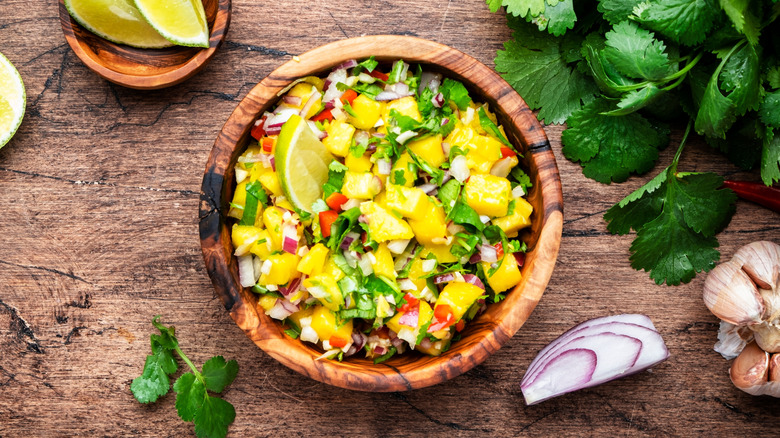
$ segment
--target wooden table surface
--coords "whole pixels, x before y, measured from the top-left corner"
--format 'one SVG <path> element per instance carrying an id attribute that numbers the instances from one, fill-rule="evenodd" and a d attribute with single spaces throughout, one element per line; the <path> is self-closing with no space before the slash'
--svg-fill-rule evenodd
<path id="1" fill-rule="evenodd" d="M 134 401 L 128 385 L 142 370 L 154 314 L 175 327 L 183 348 L 198 365 L 216 353 L 238 361 L 241 372 L 223 395 L 238 411 L 229 436 L 445 436 L 592 435 L 601 436 L 776 435 L 780 424 L 778 399 L 750 396 L 732 387 L 727 374 L 729 363 L 713 351 L 718 321 L 704 306 L 701 297 L 704 274 L 680 287 L 656 286 L 645 273 L 632 270 L 627 259 L 632 237 L 607 234 L 602 213 L 669 163 L 675 147 L 665 150 L 655 171 L 622 184 L 603 185 L 583 177 L 580 167 L 561 157 L 560 126 L 546 126 L 562 174 L 565 219 L 560 256 L 544 297 L 526 324 L 502 349 L 469 372 L 446 383 L 410 392 L 386 394 L 354 392 L 321 384 L 289 370 L 261 351 L 238 329 L 215 296 L 202 259 L 198 234 L 199 188 L 207 156 L 223 122 L 250 88 L 291 56 L 338 39 L 368 34 L 405 34 L 430 39 L 464 51 L 489 66 L 509 34 L 503 15 L 490 13 L 483 0 L 294 1 L 276 2 L 233 0 L 233 16 L 226 42 L 205 70 L 179 86 L 145 93 L 110 84 L 85 68 L 64 41 L 55 0 L 0 0 L 0 50 L 18 67 L 27 87 L 27 114 L 18 133 L 0 154 L 0 436 L 193 436 L 193 427 L 177 419 L 173 393 L 149 407 Z M 526 407 L 518 384 L 538 350 L 575 323 L 600 315 L 641 312 L 651 317 L 667 343 L 672 356 L 653 371 Z M 730 226 L 717 237 L 727 259 L 740 246 L 757 239 L 780 240 L 780 215 L 741 200 Z M 713 171 L 739 179 L 758 179 L 755 173 L 742 172 L 695 138 L 683 155 L 681 170 Z"/>

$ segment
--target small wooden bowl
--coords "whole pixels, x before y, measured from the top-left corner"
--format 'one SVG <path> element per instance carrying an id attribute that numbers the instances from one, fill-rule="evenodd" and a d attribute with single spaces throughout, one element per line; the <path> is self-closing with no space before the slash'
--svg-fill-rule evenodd
<path id="1" fill-rule="evenodd" d="M 210 48 L 203 48 L 176 46 L 160 49 L 141 49 L 115 43 L 101 38 L 80 26 L 69 14 L 63 0 L 59 0 L 59 10 L 61 25 L 66 39 L 71 48 L 87 67 L 108 81 L 130 88 L 146 90 L 159 89 L 178 84 L 196 74 L 208 63 L 224 40 L 229 28 L 231 13 L 231 0 L 202 0 L 210 32 Z"/>
<path id="2" fill-rule="evenodd" d="M 521 98 L 500 76 L 473 58 L 449 47 L 430 41 L 404 36 L 368 36 L 334 42 L 308 52 L 276 69 L 249 92 L 230 116 L 217 138 L 208 161 L 202 185 L 200 205 L 200 235 L 206 266 L 218 295 L 234 320 L 260 348 L 290 368 L 314 379 L 344 388 L 366 391 L 400 391 L 426 387 L 459 375 L 479 364 L 508 341 L 527 319 L 541 297 L 552 273 L 559 249 L 563 220 L 561 184 L 555 158 L 542 127 Z M 462 81 L 476 99 L 490 104 L 513 143 L 521 147 L 525 157 L 522 161 L 534 184 L 527 198 L 534 207 L 531 226 L 522 237 L 529 247 L 520 283 L 502 302 L 488 306 L 488 310 L 466 326 L 461 339 L 453 343 L 451 349 L 437 358 L 410 351 L 377 365 L 356 355 L 342 361 L 314 360 L 323 353 L 318 347 L 291 338 L 283 333 L 282 326 L 257 309 L 257 296 L 249 290 L 241 287 L 226 214 L 235 187 L 234 164 L 249 141 L 249 131 L 258 115 L 270 108 L 279 100 L 277 93 L 297 78 L 309 75 L 322 75 L 345 60 L 366 58 L 373 55 L 380 61 L 404 60 Z"/>

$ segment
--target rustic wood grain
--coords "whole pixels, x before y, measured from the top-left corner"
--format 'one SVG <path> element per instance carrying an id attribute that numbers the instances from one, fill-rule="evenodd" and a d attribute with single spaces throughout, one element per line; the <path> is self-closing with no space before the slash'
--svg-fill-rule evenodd
<path id="1" fill-rule="evenodd" d="M 728 380 L 729 363 L 712 350 L 718 323 L 701 302 L 702 275 L 679 287 L 656 286 L 645 273 L 632 270 L 627 259 L 632 236 L 608 235 L 602 216 L 607 208 L 650 179 L 671 161 L 675 146 L 663 151 L 655 170 L 621 184 L 603 185 L 583 177 L 581 167 L 561 157 L 560 126 L 545 127 L 561 175 L 565 212 L 559 259 L 544 295 L 525 325 L 498 351 L 472 370 L 447 382 L 424 389 L 388 394 L 349 391 L 318 382 L 289 369 L 255 346 L 234 323 L 215 294 L 204 265 L 198 234 L 199 193 L 205 163 L 220 129 L 238 103 L 257 82 L 293 56 L 334 40 L 366 34 L 410 34 L 459 49 L 489 66 L 509 34 L 503 16 L 489 13 L 483 1 L 302 1 L 277 2 L 233 1 L 229 37 L 204 69 L 184 83 L 161 90 L 141 93 L 103 80 L 84 65 L 67 45 L 60 26 L 57 0 L 0 0 L 0 50 L 17 66 L 27 86 L 28 111 L 17 135 L 0 152 L 0 422 L 0 436 L 193 436 L 192 427 L 177 418 L 171 393 L 152 406 L 138 405 L 128 390 L 129 381 L 140 373 L 149 348 L 150 318 L 161 313 L 164 322 L 175 325 L 183 348 L 198 365 L 217 353 L 239 361 L 239 375 L 223 395 L 238 411 L 230 436 L 772 436 L 780 426 L 777 399 L 750 396 L 734 388 Z M 518 383 L 537 351 L 575 323 L 600 315 L 637 311 L 650 316 L 666 341 L 672 357 L 652 371 L 526 407 Z M 718 236 L 724 260 L 746 242 L 763 239 L 780 241 L 780 215 L 741 200 L 731 224 Z M 694 137 L 682 156 L 681 171 L 712 171 L 738 179 L 758 180 L 755 172 L 743 172 Z M 679 142 L 681 131 L 678 126 L 672 141 Z"/>
<path id="2" fill-rule="evenodd" d="M 482 362 L 511 338 L 527 319 L 541 297 L 551 275 L 560 244 L 563 208 L 560 178 L 549 142 L 541 126 L 523 101 L 500 76 L 470 56 L 439 43 L 407 36 L 382 35 L 346 39 L 322 46 L 305 53 L 274 70 L 244 98 L 220 131 L 207 164 L 201 191 L 200 232 L 206 265 L 218 294 L 235 321 L 260 348 L 287 366 L 316 380 L 353 390 L 389 392 L 416 389 L 436 384 L 462 374 Z M 342 362 L 317 360 L 323 351 L 309 344 L 285 335 L 282 326 L 258 309 L 256 294 L 240 286 L 237 264 L 230 236 L 230 222 L 227 215 L 235 186 L 234 168 L 236 161 L 248 144 L 248 134 L 256 119 L 277 104 L 280 92 L 302 77 L 322 74 L 349 59 L 363 59 L 373 55 L 381 63 L 401 59 L 461 80 L 471 89 L 475 100 L 489 103 L 514 143 L 520 147 L 533 186 L 527 198 L 534 208 L 533 226 L 522 238 L 529 248 L 520 283 L 501 303 L 494 305 L 468 325 L 460 340 L 441 356 L 433 357 L 414 352 L 397 356 L 377 366 L 367 358 L 351 357 Z"/>
<path id="3" fill-rule="evenodd" d="M 197 73 L 210 61 L 224 40 L 229 28 L 231 12 L 231 0 L 202 0 L 209 29 L 209 48 L 175 46 L 159 49 L 141 49 L 111 42 L 101 38 L 80 26 L 70 15 L 63 0 L 59 0 L 60 23 L 66 39 L 71 48 L 83 63 L 103 78 L 117 84 L 134 89 L 149 90 L 163 88 L 181 83 Z"/>

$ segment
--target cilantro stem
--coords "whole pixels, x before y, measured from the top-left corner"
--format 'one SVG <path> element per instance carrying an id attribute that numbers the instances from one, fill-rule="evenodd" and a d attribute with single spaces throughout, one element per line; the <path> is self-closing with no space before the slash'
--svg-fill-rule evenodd
<path id="1" fill-rule="evenodd" d="M 181 357 L 190 368 L 195 376 L 205 385 L 205 381 L 200 373 L 194 365 L 189 359 L 183 352 L 177 344 L 174 349 L 180 357 Z"/>
<path id="2" fill-rule="evenodd" d="M 667 82 L 678 78 L 685 75 L 699 62 L 703 55 L 703 52 L 699 52 L 696 57 L 685 65 L 682 69 L 675 73 L 664 78 L 661 82 Z"/>
<path id="3" fill-rule="evenodd" d="M 677 166 L 687 139 L 693 125 L 693 120 L 689 119 L 687 126 L 682 139 L 679 146 L 672 163 L 669 168 L 670 174 L 674 174 L 677 170 Z"/>

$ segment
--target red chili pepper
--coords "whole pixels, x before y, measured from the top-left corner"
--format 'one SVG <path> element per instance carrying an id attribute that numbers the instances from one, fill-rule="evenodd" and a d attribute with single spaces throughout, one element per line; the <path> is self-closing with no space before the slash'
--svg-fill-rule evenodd
<path id="1" fill-rule="evenodd" d="M 507 157 L 512 157 L 517 155 L 516 152 L 511 149 L 507 147 L 502 147 L 500 148 L 501 156 L 502 158 Z"/>
<path id="2" fill-rule="evenodd" d="M 334 192 L 325 200 L 326 204 L 332 209 L 337 211 L 341 209 L 342 205 L 348 201 L 348 198 L 344 195 L 338 192 Z"/>
<path id="3" fill-rule="evenodd" d="M 331 121 L 335 119 L 334 118 L 330 109 L 322 111 L 310 119 L 312 121 L 317 122 L 327 120 Z"/>
<path id="4" fill-rule="evenodd" d="M 358 93 L 351 89 L 348 89 L 342 94 L 341 99 L 342 103 L 351 105 L 354 100 L 358 95 L 356 94 Z"/>
<path id="5" fill-rule="evenodd" d="M 319 213 L 319 218 L 322 236 L 325 237 L 330 237 L 331 233 L 331 227 L 338 217 L 338 213 L 333 210 L 328 210 Z"/>
<path id="6" fill-rule="evenodd" d="M 265 135 L 264 125 L 267 117 L 265 114 L 262 118 L 255 122 L 255 123 L 251 129 L 250 134 L 254 139 L 259 140 Z"/>
<path id="7" fill-rule="evenodd" d="M 264 137 L 262 140 L 262 148 L 264 152 L 270 153 L 273 151 L 273 147 L 275 143 L 274 138 Z"/>
<path id="8" fill-rule="evenodd" d="M 389 76 L 377 70 L 374 70 L 368 74 L 373 77 L 381 80 L 385 82 L 389 80 Z"/>
<path id="9" fill-rule="evenodd" d="M 762 183 L 742 181 L 737 181 L 725 180 L 723 186 L 732 190 L 741 198 L 757 203 L 774 211 L 780 212 L 780 188 L 776 187 L 767 186 Z"/>
<path id="10" fill-rule="evenodd" d="M 502 242 L 499 242 L 492 246 L 496 249 L 498 259 L 502 259 L 504 255 L 503 247 Z"/>
<path id="11" fill-rule="evenodd" d="M 411 308 L 415 308 L 418 304 L 419 302 L 420 301 L 409 292 L 407 292 L 404 297 L 405 298 L 406 302 L 400 309 L 401 312 L 408 312 Z"/>
<path id="12" fill-rule="evenodd" d="M 343 348 L 348 344 L 348 340 L 340 337 L 332 336 L 329 341 L 329 342 L 332 347 L 339 348 Z"/>

